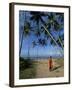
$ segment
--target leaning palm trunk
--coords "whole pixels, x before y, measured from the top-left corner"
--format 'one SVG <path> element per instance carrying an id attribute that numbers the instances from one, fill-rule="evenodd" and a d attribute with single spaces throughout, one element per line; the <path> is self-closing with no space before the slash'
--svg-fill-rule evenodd
<path id="1" fill-rule="evenodd" d="M 59 41 L 63 50 L 64 46 L 60 38 L 59 37 Z"/>
<path id="2" fill-rule="evenodd" d="M 58 46 L 58 44 L 54 38 L 46 28 L 43 24 L 42 26 L 44 29 L 48 34 L 57 46 Z"/>
<path id="3" fill-rule="evenodd" d="M 55 39 L 54 38 L 47 29 L 43 24 L 42 26 L 46 32 L 47 32 L 50 37 L 54 42 L 57 46 L 59 46 Z M 61 41 L 59 37 L 59 41 L 61 45 L 61 49 L 62 47 L 61 52 L 62 54 L 63 50 L 63 43 L 62 45 Z"/>
<path id="4" fill-rule="evenodd" d="M 19 57 L 21 55 L 22 45 L 23 43 L 24 31 L 23 29 L 22 35 L 20 48 L 19 53 Z M 24 23 L 26 20 L 26 12 L 24 16 L 25 18 Z M 25 23 L 24 24 L 25 26 Z"/>
<path id="5" fill-rule="evenodd" d="M 47 29 L 46 27 L 46 23 L 44 22 L 42 18 L 40 18 L 41 22 L 43 23 L 42 26 L 46 32 L 47 32 L 50 37 L 54 42 L 57 46 L 59 46 L 55 39 Z M 64 46 L 60 38 L 58 38 L 61 45 L 61 49 L 60 52 L 62 55 L 64 47 L 62 46 Z"/>
<path id="6" fill-rule="evenodd" d="M 19 52 L 19 56 L 20 56 L 22 47 L 23 41 L 24 30 L 22 33 L 21 43 Z"/>

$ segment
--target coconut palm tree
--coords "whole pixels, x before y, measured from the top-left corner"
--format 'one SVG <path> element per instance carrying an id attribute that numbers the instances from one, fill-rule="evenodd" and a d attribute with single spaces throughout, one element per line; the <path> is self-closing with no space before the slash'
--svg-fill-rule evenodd
<path id="1" fill-rule="evenodd" d="M 42 21 L 41 16 L 45 16 L 45 14 L 41 12 L 35 12 L 31 11 L 30 13 L 32 16 L 30 19 L 36 22 L 37 26 L 37 29 L 34 31 L 36 36 L 39 37 L 41 33 L 40 29 L 39 31 L 40 27 L 40 21 L 41 19 Z M 33 45 L 34 47 L 36 45 L 34 40 Z M 37 50 L 37 58 L 38 56 L 38 48 Z"/>
<path id="2" fill-rule="evenodd" d="M 24 18 L 25 16 L 24 22 L 24 26 L 22 34 L 21 43 L 19 53 L 20 56 L 21 52 L 23 41 L 23 37 L 25 36 L 26 37 L 30 35 L 30 23 L 26 20 L 27 16 L 26 18 L 26 13 L 25 11 L 25 15 Z"/>
<path id="3" fill-rule="evenodd" d="M 63 22 L 64 16 L 62 13 L 52 13 L 48 14 L 48 21 L 47 26 L 48 24 L 50 29 L 52 26 L 53 29 L 51 30 L 59 31 L 63 28 L 64 24 Z M 63 50 L 63 46 L 64 46 L 62 41 L 60 37 L 61 37 L 59 34 L 58 40 Z"/>
<path id="4" fill-rule="evenodd" d="M 41 21 L 41 24 L 46 34 L 47 33 L 47 36 L 49 36 L 51 38 L 51 42 L 54 42 L 56 45 L 61 46 L 62 50 L 64 45 L 63 44 L 61 40 L 60 37 L 58 37 L 58 41 L 60 42 L 58 43 L 57 40 L 53 37 L 53 35 L 50 33 L 50 29 L 53 28 L 53 30 L 58 31 L 61 29 L 62 24 L 58 23 L 57 18 L 56 16 L 58 16 L 57 12 L 55 15 L 54 13 L 48 13 L 48 14 L 45 14 L 43 12 L 32 12 L 30 13 L 32 15 L 31 20 L 34 20 L 35 22 L 37 22 L 38 25 L 39 21 Z M 44 16 L 48 16 L 48 22 L 45 22 L 42 17 L 44 17 Z M 40 36 L 40 31 L 39 30 L 37 34 Z M 59 18 L 62 17 L 63 15 L 60 16 L 60 14 L 59 14 Z M 61 18 L 62 19 L 62 18 Z M 59 45 L 60 44 L 60 45 Z"/>
<path id="5" fill-rule="evenodd" d="M 43 46 L 46 45 L 47 45 L 48 36 L 51 40 L 51 44 L 57 45 L 58 46 L 62 48 L 63 49 L 64 48 L 64 44 L 63 39 L 64 39 L 64 35 L 58 35 L 58 36 L 56 39 L 51 32 L 55 32 L 54 31 L 58 32 L 62 29 L 64 24 L 63 23 L 63 18 L 64 20 L 63 14 L 59 13 L 50 13 L 52 12 L 48 13 L 40 12 L 35 12 L 31 11 L 30 14 L 32 16 L 29 17 L 31 21 L 32 22 L 36 22 L 36 26 L 37 24 L 36 28 L 35 26 L 34 29 L 37 29 L 35 30 L 31 30 L 33 29 L 33 26 L 32 28 L 31 26 L 31 22 L 30 24 L 29 20 L 27 20 L 28 15 L 26 18 L 26 12 L 23 13 L 25 13 L 24 18 L 25 16 L 24 23 L 24 28 L 22 34 L 21 43 L 19 53 L 20 55 L 21 53 L 22 46 L 23 40 L 24 35 L 26 37 L 30 35 L 31 33 L 31 31 L 33 31 L 33 33 L 36 34 L 34 35 L 38 37 L 38 41 L 34 41 L 33 44 L 33 46 L 36 46 L 37 44 L 38 43 Z M 46 40 L 46 38 L 42 38 L 41 35 L 43 32 L 44 34 L 47 38 Z M 44 20 L 44 17 L 46 17 L 46 20 Z M 28 48 L 28 54 L 29 52 L 30 48 L 29 50 Z"/>

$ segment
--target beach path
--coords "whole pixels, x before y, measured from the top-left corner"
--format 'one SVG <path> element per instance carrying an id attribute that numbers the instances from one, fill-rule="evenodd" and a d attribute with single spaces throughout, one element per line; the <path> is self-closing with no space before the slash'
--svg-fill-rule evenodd
<path id="1" fill-rule="evenodd" d="M 40 60 L 42 61 L 38 61 L 36 68 L 36 77 L 38 78 L 42 78 L 46 77 L 44 78 L 53 77 L 63 77 L 64 75 L 64 67 L 63 62 L 59 63 L 58 60 L 53 60 L 53 67 L 52 71 L 49 71 L 48 66 L 48 60 Z"/>

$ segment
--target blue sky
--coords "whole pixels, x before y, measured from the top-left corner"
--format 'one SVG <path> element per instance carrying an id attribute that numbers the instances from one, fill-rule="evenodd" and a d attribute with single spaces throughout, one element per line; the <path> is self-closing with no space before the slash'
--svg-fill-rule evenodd
<path id="1" fill-rule="evenodd" d="M 23 37 L 23 43 L 22 43 L 21 55 L 20 56 L 22 56 L 22 57 L 28 57 L 28 55 L 31 57 L 36 57 L 36 56 L 41 57 L 42 56 L 43 57 L 44 56 L 45 57 L 46 56 L 46 57 L 49 57 L 49 56 L 63 56 L 63 54 L 61 53 L 61 48 L 59 46 L 54 46 L 50 44 L 50 40 L 49 39 L 46 46 L 40 46 L 40 45 L 38 45 L 34 47 L 32 46 L 32 41 L 35 40 L 38 38 L 33 35 L 27 37 Z M 21 38 L 22 38 L 23 26 L 25 22 L 24 21 L 25 18 L 24 18 L 24 13 L 25 13 L 25 11 L 21 11 L 19 12 L 19 47 L 21 45 Z M 53 32 L 53 36 L 55 34 L 55 37 L 57 37 L 58 34 L 58 32 Z M 29 18 L 30 15 L 28 11 L 26 17 L 27 17 L 27 21 Z M 59 32 L 59 33 L 62 33 L 63 34 L 64 30 L 61 30 L 61 32 Z M 31 27 L 32 25 L 35 25 L 31 22 Z M 29 54 L 28 54 L 29 51 Z M 44 17 L 43 17 L 44 18 Z M 45 17 L 46 18 L 46 17 Z M 45 19 L 44 19 L 45 20 Z"/>

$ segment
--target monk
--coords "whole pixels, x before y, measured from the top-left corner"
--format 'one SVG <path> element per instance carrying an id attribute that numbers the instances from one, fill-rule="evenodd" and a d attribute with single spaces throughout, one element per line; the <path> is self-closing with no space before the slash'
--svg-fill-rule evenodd
<path id="1" fill-rule="evenodd" d="M 48 61 L 48 65 L 49 69 L 50 72 L 53 68 L 53 64 L 52 57 L 51 55 Z"/>

